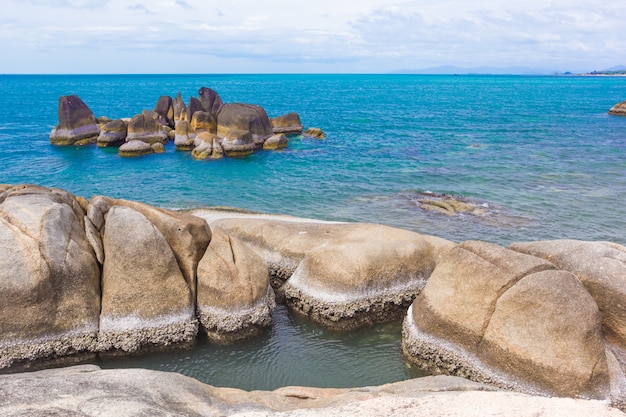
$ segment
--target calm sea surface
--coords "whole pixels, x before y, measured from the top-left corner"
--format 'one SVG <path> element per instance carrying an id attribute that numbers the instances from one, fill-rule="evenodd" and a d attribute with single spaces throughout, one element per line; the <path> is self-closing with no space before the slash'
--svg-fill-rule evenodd
<path id="1" fill-rule="evenodd" d="M 0 183 L 31 183 L 62 188 L 86 197 L 99 194 L 137 200 L 167 208 L 194 208 L 206 206 L 234 206 L 252 210 L 332 220 L 382 223 L 459 241 L 477 239 L 505 245 L 516 241 L 564 238 L 626 242 L 626 118 L 606 114 L 613 104 L 626 99 L 626 77 L 435 76 L 385 75 L 210 75 L 0 76 Z M 78 94 L 97 116 L 130 117 L 154 106 L 159 96 L 181 93 L 186 102 L 202 85 L 216 90 L 225 102 L 244 102 L 262 105 L 271 118 L 295 110 L 306 127 L 320 127 L 329 135 L 325 140 L 292 137 L 287 151 L 258 153 L 248 158 L 198 162 L 169 144 L 166 153 L 134 159 L 119 158 L 116 151 L 87 147 L 52 147 L 48 135 L 57 122 L 58 96 Z M 416 376 L 401 360 L 399 326 L 385 326 L 352 335 L 335 335 L 291 316 L 279 308 L 273 330 L 251 342 L 226 348 L 200 344 L 195 350 L 128 360 L 106 361 L 102 366 L 139 366 L 176 370 L 213 384 L 255 389 L 292 384 L 327 386 L 371 385 Z M 484 209 L 485 214 L 451 216 L 421 210 L 416 200 L 426 191 L 449 194 L 468 199 Z"/>

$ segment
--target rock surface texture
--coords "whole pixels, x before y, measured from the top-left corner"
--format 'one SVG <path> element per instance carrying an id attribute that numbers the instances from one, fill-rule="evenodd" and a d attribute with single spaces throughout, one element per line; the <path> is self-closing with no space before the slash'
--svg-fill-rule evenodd
<path id="1" fill-rule="evenodd" d="M 55 145 L 78 145 L 96 142 L 100 132 L 94 115 L 84 102 L 75 94 L 70 96 L 63 96 L 59 98 L 58 111 L 58 124 L 52 131 L 50 135 L 50 142 Z"/>
<path id="2" fill-rule="evenodd" d="M 609 114 L 615 115 L 626 116 L 626 101 L 624 101 L 614 105 L 609 111 Z"/>
<path id="3" fill-rule="evenodd" d="M 416 379 L 386 385 L 348 389 L 329 389 L 298 387 L 286 387 L 271 391 L 247 391 L 209 386 L 179 374 L 139 369 L 100 370 L 97 366 L 85 365 L 68 368 L 0 376 L 0 414 L 4 416 L 46 416 L 53 415 L 97 417 L 141 416 L 239 416 L 243 417 L 282 416 L 360 416 L 488 417 L 492 416 L 523 417 L 543 416 L 562 417 L 622 417 L 626 415 L 603 402 L 577 399 L 534 397 L 516 393 L 493 391 L 486 386 L 459 378 L 441 376 Z"/>

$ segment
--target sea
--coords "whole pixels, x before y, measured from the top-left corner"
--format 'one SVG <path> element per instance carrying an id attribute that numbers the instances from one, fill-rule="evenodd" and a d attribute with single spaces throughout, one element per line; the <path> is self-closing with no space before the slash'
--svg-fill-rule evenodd
<path id="1" fill-rule="evenodd" d="M 61 188 L 87 198 L 98 195 L 129 199 L 176 210 L 218 206 L 336 221 L 381 223 L 459 242 L 476 239 L 503 245 L 521 241 L 560 239 L 604 240 L 626 245 L 626 117 L 608 115 L 611 106 L 626 99 L 626 77 L 580 76 L 405 75 L 291 75 L 0 75 L 0 183 L 28 183 Z M 230 346 L 214 346 L 200 340 L 193 349 L 98 361 L 102 367 L 143 367 L 180 372 L 214 385 L 254 389 L 271 389 L 286 385 L 343 387 L 381 384 L 422 375 L 402 358 L 399 322 L 347 334 L 325 330 L 278 307 L 271 330 L 254 340 Z M 258 152 L 247 158 L 199 161 L 168 143 L 165 153 L 133 158 L 120 158 L 115 149 L 86 146 L 55 147 L 49 143 L 49 134 L 57 122 L 58 98 L 76 93 L 96 115 L 123 119 L 153 108 L 160 96 L 181 94 L 186 103 L 203 86 L 217 91 L 225 103 L 240 102 L 261 105 L 271 118 L 290 112 L 298 113 L 304 126 L 321 128 L 326 134 L 325 140 L 291 135 L 287 150 Z M 456 213 L 425 209 L 424 200 L 453 200 L 469 203 L 474 210 Z"/>

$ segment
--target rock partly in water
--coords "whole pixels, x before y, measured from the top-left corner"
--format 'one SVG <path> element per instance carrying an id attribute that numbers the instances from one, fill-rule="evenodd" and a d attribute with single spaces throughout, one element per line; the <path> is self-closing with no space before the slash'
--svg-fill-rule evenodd
<path id="1" fill-rule="evenodd" d="M 478 216 L 484 215 L 486 212 L 484 205 L 478 204 L 467 199 L 446 194 L 441 194 L 429 192 L 422 193 L 419 193 L 416 200 L 417 206 L 424 210 L 442 213 L 451 216 L 462 214 L 468 214 Z"/>
<path id="2" fill-rule="evenodd" d="M 193 114 L 190 124 L 190 128 L 197 133 L 205 131 L 213 134 L 217 134 L 217 125 L 216 121 L 214 117 L 211 113 L 204 111 L 198 111 Z"/>
<path id="3" fill-rule="evenodd" d="M 221 141 L 222 148 L 226 156 L 231 157 L 244 157 L 252 154 L 257 147 L 249 130 L 229 130 Z"/>
<path id="4" fill-rule="evenodd" d="M 304 133 L 304 135 L 318 139 L 324 139 L 326 138 L 326 134 L 319 128 L 313 127 L 309 127 Z"/>
<path id="5" fill-rule="evenodd" d="M 277 134 L 272 136 L 265 141 L 263 145 L 263 149 L 268 150 L 273 150 L 284 149 L 288 147 L 288 140 L 286 136 L 282 134 Z"/>
<path id="6" fill-rule="evenodd" d="M 98 317 L 100 309 L 100 295 L 99 270 L 96 258 L 85 233 L 84 220 L 85 212 L 75 197 L 65 191 L 34 186 L 7 187 L 0 196 L 0 369 L 17 362 L 30 361 L 94 350 L 98 326 Z"/>
<path id="7" fill-rule="evenodd" d="M 158 142 L 165 144 L 169 139 L 163 128 L 163 124 L 159 123 L 159 119 L 146 112 L 145 111 L 144 113 L 134 116 L 130 121 L 128 125 L 128 133 L 126 139 L 127 142 L 135 141 L 139 140 L 150 144 Z"/>
<path id="8" fill-rule="evenodd" d="M 184 120 L 177 120 L 176 123 L 174 143 L 177 149 L 185 151 L 194 149 L 194 141 L 196 137 L 196 133 L 192 130 L 188 122 Z"/>
<path id="9" fill-rule="evenodd" d="M 198 267 L 197 307 L 202 328 L 211 340 L 219 342 L 230 342 L 256 335 L 270 325 L 272 312 L 276 304 L 273 291 L 270 285 L 267 265 L 262 258 L 238 239 L 228 235 L 218 227 L 212 229 L 212 239 Z"/>
<path id="10" fill-rule="evenodd" d="M 140 140 L 132 140 L 121 145 L 118 150 L 118 154 L 123 157 L 135 157 L 154 153 L 154 149 L 152 148 L 151 144 Z"/>
<path id="11" fill-rule="evenodd" d="M 160 96 L 154 108 L 154 112 L 158 114 L 166 123 L 168 127 L 174 128 L 174 116 L 173 101 L 171 97 L 167 96 Z"/>
<path id="12" fill-rule="evenodd" d="M 257 105 L 238 103 L 227 103 L 222 106 L 217 117 L 217 134 L 221 137 L 226 137 L 231 130 L 239 130 L 248 131 L 253 135 L 268 137 L 273 135 L 272 125 L 264 109 Z"/>
<path id="13" fill-rule="evenodd" d="M 103 125 L 100 131 L 100 133 L 97 139 L 97 147 L 119 146 L 123 144 L 126 140 L 128 127 L 128 124 L 122 120 L 113 120 Z"/>
<path id="14" fill-rule="evenodd" d="M 616 104 L 610 109 L 608 113 L 612 115 L 615 115 L 626 116 L 626 101 L 622 101 L 622 102 Z"/>
<path id="15" fill-rule="evenodd" d="M 62 96 L 59 98 L 58 111 L 58 124 L 52 131 L 50 135 L 50 142 L 54 145 L 60 145 L 64 146 L 71 145 L 81 145 L 91 143 L 95 143 L 100 133 L 94 114 L 80 98 L 74 94 L 70 96 Z"/>
<path id="16" fill-rule="evenodd" d="M 295 111 L 287 114 L 270 119 L 272 126 L 273 132 L 277 134 L 283 133 L 284 134 L 301 134 L 303 131 L 303 127 L 301 123 L 299 115 Z"/>

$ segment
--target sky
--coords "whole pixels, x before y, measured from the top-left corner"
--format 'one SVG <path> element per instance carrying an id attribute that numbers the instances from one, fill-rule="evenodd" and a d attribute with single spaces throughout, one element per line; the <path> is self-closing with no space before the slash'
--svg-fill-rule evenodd
<path id="1" fill-rule="evenodd" d="M 575 0 L 434 0 L 398 1 L 372 0 L 227 0 L 130 0 L 0 0 L 0 74 L 167 73 L 383 73 L 403 69 L 417 69 L 448 65 L 468 68 L 481 66 L 502 67 L 523 67 L 551 71 L 587 72 L 626 64 L 626 44 L 625 40 L 626 2 Z"/>

